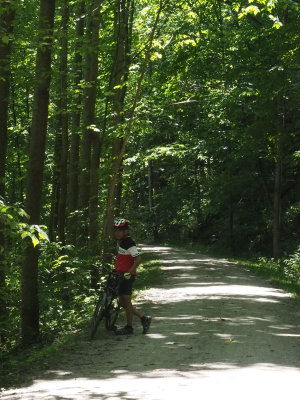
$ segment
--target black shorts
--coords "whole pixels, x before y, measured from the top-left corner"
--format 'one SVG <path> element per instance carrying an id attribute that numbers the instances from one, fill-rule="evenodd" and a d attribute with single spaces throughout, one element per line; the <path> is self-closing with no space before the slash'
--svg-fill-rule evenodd
<path id="1" fill-rule="evenodd" d="M 132 294 L 133 284 L 135 280 L 135 276 L 133 275 L 132 274 L 130 279 L 121 278 L 120 281 L 118 289 L 118 295 L 130 295 Z"/>

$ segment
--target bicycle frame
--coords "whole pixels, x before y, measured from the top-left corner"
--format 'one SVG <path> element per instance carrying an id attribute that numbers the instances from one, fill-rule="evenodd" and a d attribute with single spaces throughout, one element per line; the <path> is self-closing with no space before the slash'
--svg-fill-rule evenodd
<path id="1" fill-rule="evenodd" d="M 92 266 L 98 270 L 106 272 L 106 278 L 104 284 L 100 286 L 99 294 L 98 299 L 92 319 L 91 324 L 89 335 L 89 339 L 93 338 L 97 330 L 97 328 L 102 319 L 105 319 L 105 326 L 107 330 L 114 330 L 120 307 L 118 301 L 118 289 L 122 276 L 118 275 L 113 271 L 106 267 L 99 268 L 98 266 Z"/>

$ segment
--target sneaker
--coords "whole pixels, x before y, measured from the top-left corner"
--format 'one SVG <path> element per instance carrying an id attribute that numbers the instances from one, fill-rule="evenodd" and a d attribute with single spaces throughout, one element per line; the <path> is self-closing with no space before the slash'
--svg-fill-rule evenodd
<path id="1" fill-rule="evenodd" d="M 150 327 L 152 318 L 151 316 L 144 316 L 141 318 L 141 322 L 143 327 L 143 334 L 146 334 L 148 331 Z"/>
<path id="2" fill-rule="evenodd" d="M 115 330 L 115 334 L 118 335 L 129 335 L 133 334 L 133 328 L 130 326 L 125 326 L 125 327 Z"/>

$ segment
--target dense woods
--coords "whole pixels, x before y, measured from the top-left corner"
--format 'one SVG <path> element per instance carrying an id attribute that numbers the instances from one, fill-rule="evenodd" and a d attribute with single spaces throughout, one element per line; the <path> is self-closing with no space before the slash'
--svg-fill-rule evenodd
<path id="1" fill-rule="evenodd" d="M 22 341 L 25 345 L 79 326 L 87 319 L 92 296 L 90 264 L 95 261 L 111 263 L 114 244 L 111 239 L 112 219 L 119 214 L 129 219 L 139 241 L 195 243 L 209 245 L 227 252 L 274 259 L 291 279 L 299 280 L 300 245 L 300 71 L 299 4 L 291 0 L 115 0 L 108 2 L 97 0 L 26 0 L 0 0 L 0 336 L 3 348 L 9 350 Z"/>

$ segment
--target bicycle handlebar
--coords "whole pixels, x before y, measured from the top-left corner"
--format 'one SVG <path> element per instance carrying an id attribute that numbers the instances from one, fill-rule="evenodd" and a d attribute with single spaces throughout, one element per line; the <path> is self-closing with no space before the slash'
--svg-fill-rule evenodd
<path id="1" fill-rule="evenodd" d="M 113 275 L 122 276 L 126 279 L 130 279 L 132 275 L 131 273 L 127 272 L 122 273 L 118 273 L 110 267 L 104 265 L 100 266 L 96 265 L 97 264 L 92 264 L 91 267 L 99 271 L 103 271 Z"/>
<path id="2" fill-rule="evenodd" d="M 97 270 L 99 271 L 103 271 L 109 273 L 114 273 L 114 270 L 112 268 L 105 265 L 103 265 L 99 266 L 95 264 L 91 264 L 91 266 L 92 268 Z"/>
<path id="3" fill-rule="evenodd" d="M 112 276 L 125 279 L 128 280 L 131 278 L 132 274 L 128 272 L 122 273 L 117 272 L 113 269 L 107 266 L 100 266 L 93 264 L 90 266 L 97 271 L 107 273 L 109 277 Z"/>

